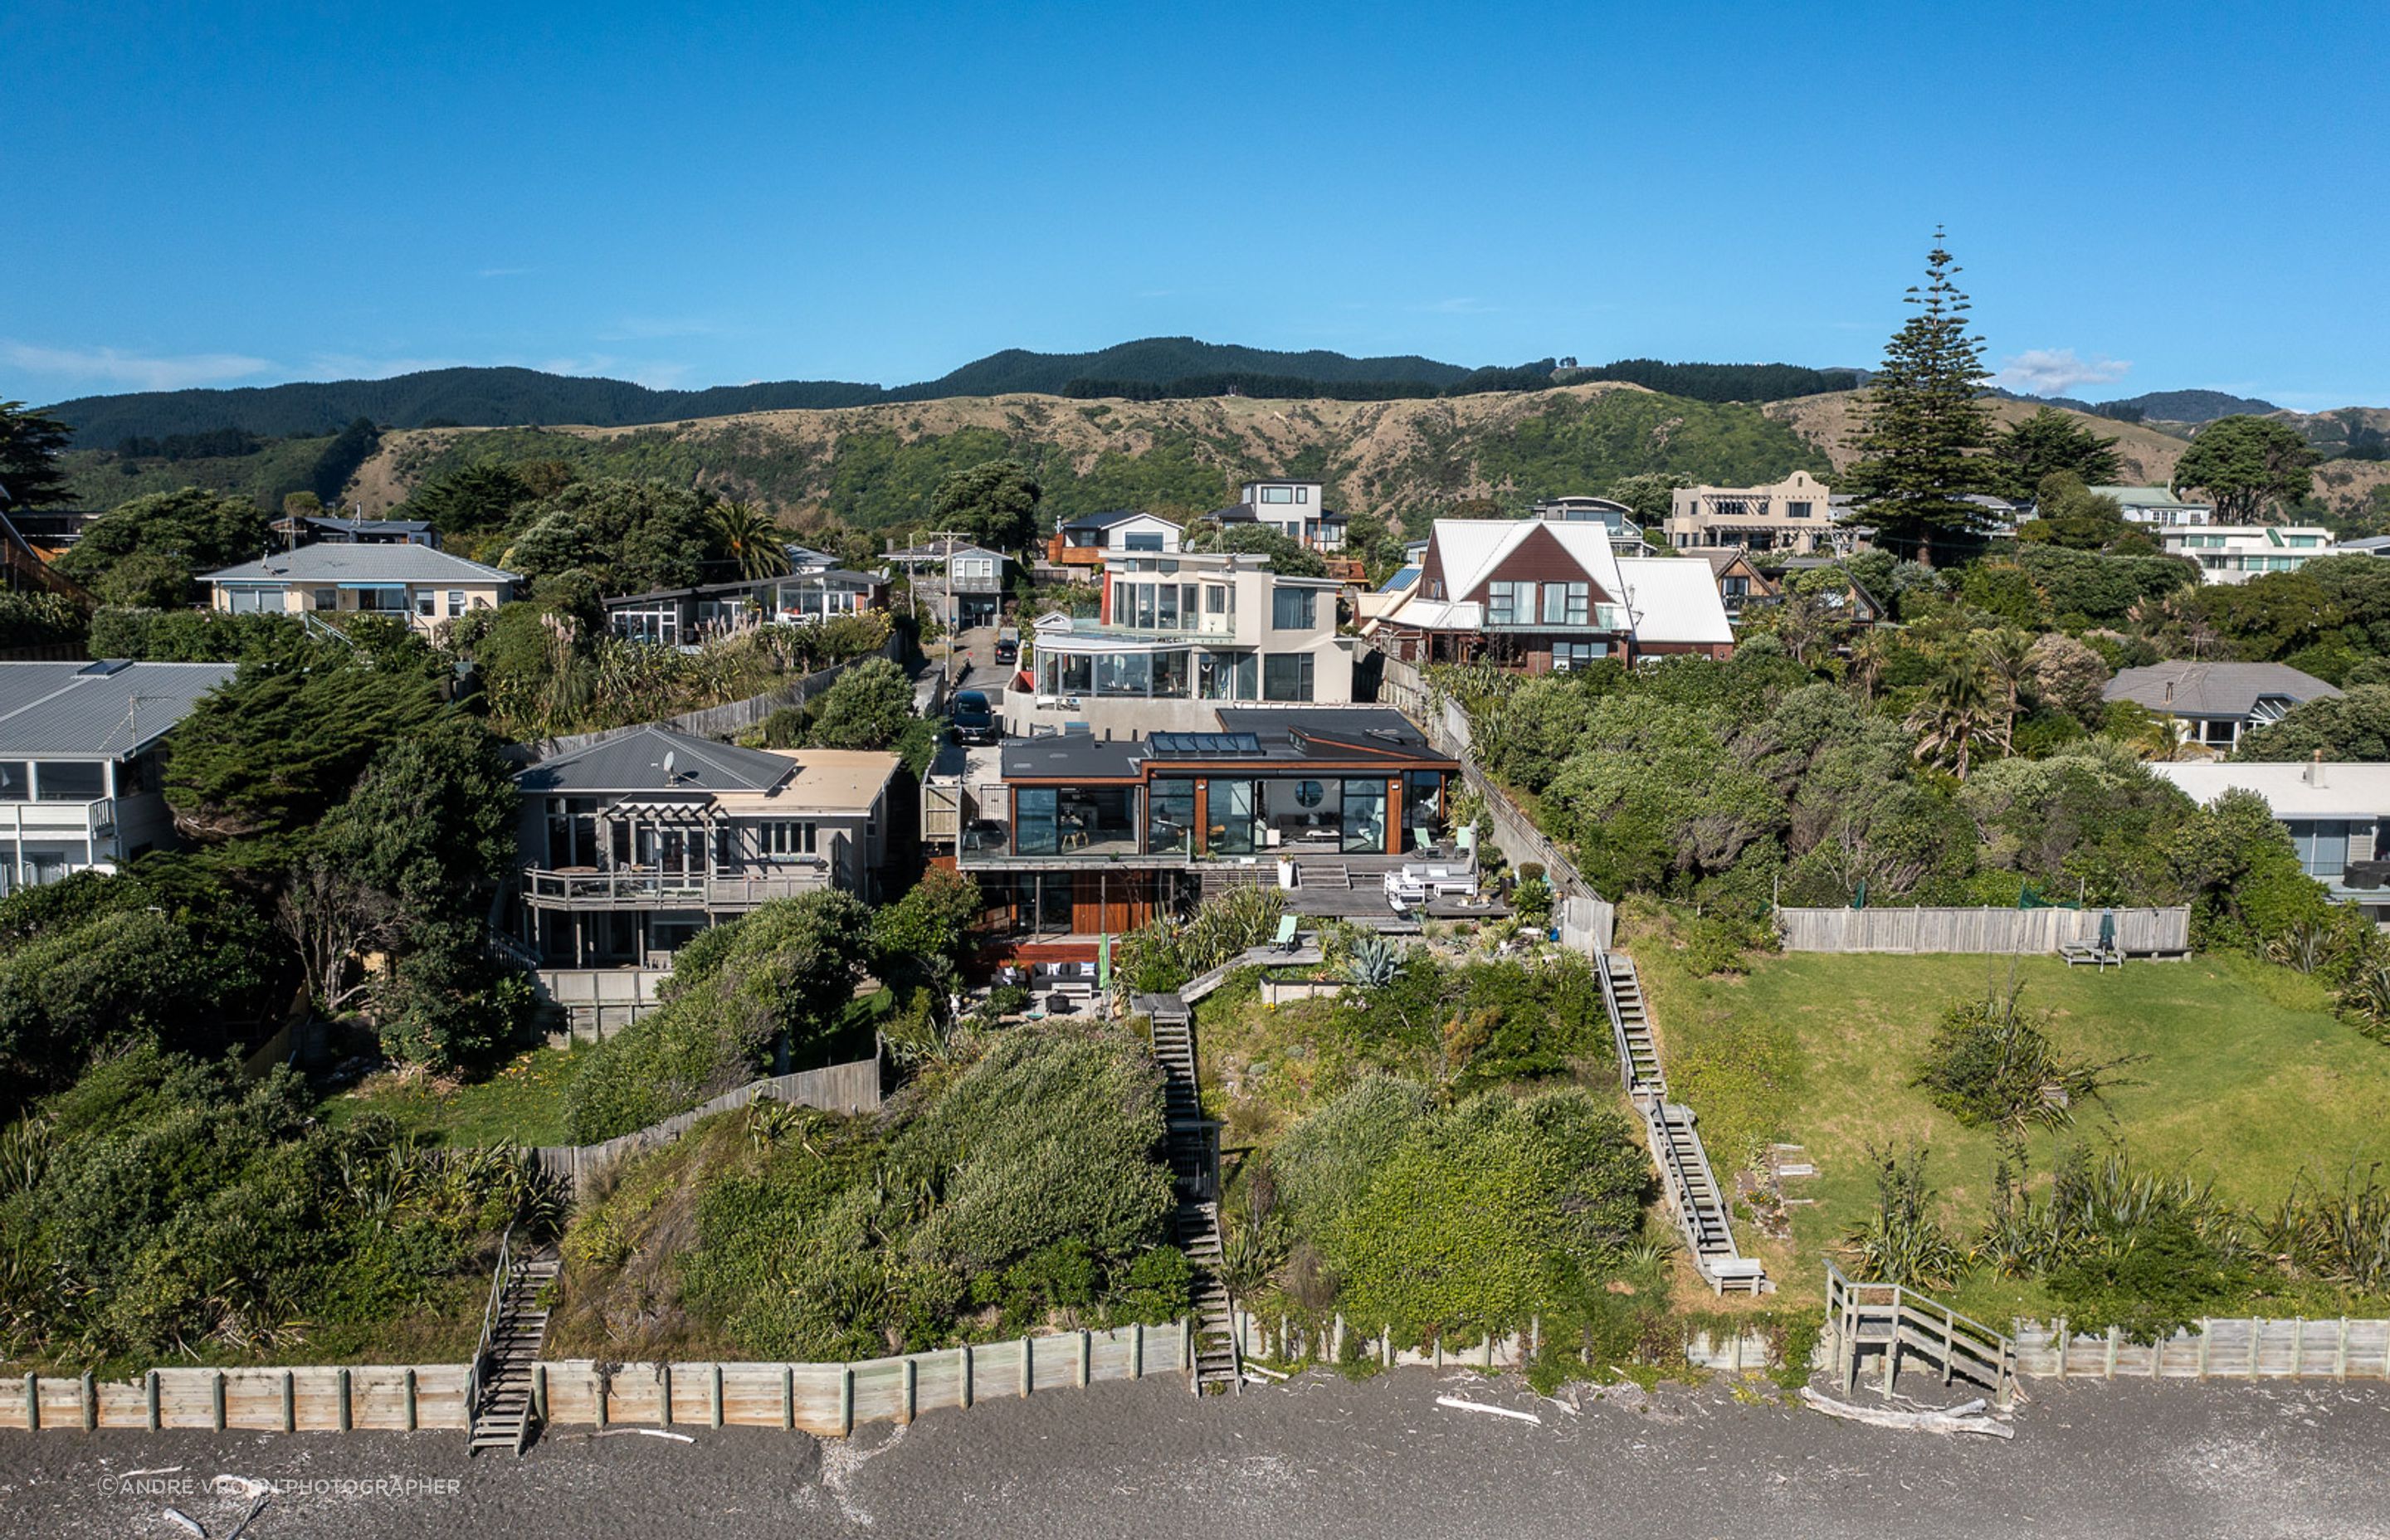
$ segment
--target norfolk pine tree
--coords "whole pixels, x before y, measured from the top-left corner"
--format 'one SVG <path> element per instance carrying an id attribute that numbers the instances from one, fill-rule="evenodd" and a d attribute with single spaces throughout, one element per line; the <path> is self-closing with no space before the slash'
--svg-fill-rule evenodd
<path id="1" fill-rule="evenodd" d="M 1928 259 L 1928 284 L 1909 289 L 1905 302 L 1918 310 L 1890 340 L 1881 370 L 1871 379 L 1860 404 L 1859 457 L 1844 473 L 1842 487 L 1866 504 L 1857 518 L 1875 529 L 1877 545 L 1930 565 L 1934 536 L 1968 536 L 1978 529 L 1983 510 L 1962 497 L 1990 490 L 1998 475 L 1997 464 L 1982 454 L 1991 443 L 1992 417 L 1980 394 L 1990 376 L 1982 365 L 1983 341 L 1968 333 L 1969 297 L 1954 284 L 1959 269 L 1939 228 Z"/>

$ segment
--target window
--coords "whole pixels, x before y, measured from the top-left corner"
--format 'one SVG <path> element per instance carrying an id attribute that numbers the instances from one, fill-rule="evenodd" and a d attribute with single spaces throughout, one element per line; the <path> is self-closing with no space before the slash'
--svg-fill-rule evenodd
<path id="1" fill-rule="evenodd" d="M 1548 584 L 1542 585 L 1542 622 L 1550 625 L 1585 625 L 1589 622 L 1590 584 L 1584 583 Z"/>
<path id="2" fill-rule="evenodd" d="M 357 608 L 362 611 L 390 614 L 404 614 L 407 609 L 407 591 L 403 587 L 367 587 L 357 590 Z"/>
<path id="3" fill-rule="evenodd" d="M 1294 493 L 1294 500 L 1298 505 L 1308 503 L 1308 486 L 1300 486 L 1293 489 Z"/>
<path id="4" fill-rule="evenodd" d="M 1348 853 L 1383 853 L 1386 848 L 1386 819 L 1387 782 L 1382 779 L 1347 779 L 1342 782 L 1342 852 Z"/>
<path id="5" fill-rule="evenodd" d="M 335 588 L 321 588 L 313 591 L 312 609 L 323 611 L 336 611 L 339 608 L 339 590 Z"/>
<path id="6" fill-rule="evenodd" d="M 1059 852 L 1058 792 L 1052 788 L 1024 788 L 1015 791 L 1014 851 L 1018 853 L 1050 854 Z"/>
<path id="7" fill-rule="evenodd" d="M 1552 654 L 1555 667 L 1581 668 L 1610 653 L 1610 644 L 1603 642 L 1561 642 L 1555 644 Z"/>
<path id="8" fill-rule="evenodd" d="M 1485 619 L 1487 625 L 1517 625 L 1530 622 L 1534 620 L 1536 584 L 1532 583 L 1497 582 L 1488 584 Z"/>
<path id="9" fill-rule="evenodd" d="M 1279 630 L 1309 630 L 1316 625 L 1316 591 L 1308 588 L 1279 587 L 1273 590 L 1273 628 Z"/>
<path id="10" fill-rule="evenodd" d="M 1189 653 L 1184 650 L 1170 650 L 1152 655 L 1151 695 L 1156 698 L 1185 699 L 1189 696 Z"/>
<path id="11" fill-rule="evenodd" d="M 1151 853 L 1191 854 L 1194 816 L 1194 782 L 1190 779 L 1158 778 L 1151 783 L 1148 797 L 1147 851 Z"/>
<path id="12" fill-rule="evenodd" d="M 1309 653 L 1271 654 L 1263 660 L 1263 699 L 1278 701 L 1309 701 L 1313 699 L 1314 659 Z"/>
<path id="13" fill-rule="evenodd" d="M 1260 489 L 1260 502 L 1273 505 L 1295 503 L 1294 489 L 1282 486 L 1266 486 Z"/>
<path id="14" fill-rule="evenodd" d="M 457 618 L 466 612 L 466 594 L 460 590 L 449 590 L 446 594 L 446 614 L 448 618 Z"/>
<path id="15" fill-rule="evenodd" d="M 1720 592 L 1722 598 L 1731 601 L 1738 601 L 1748 597 L 1749 591 L 1749 579 L 1744 576 L 1729 576 L 1720 579 Z"/>
<path id="16" fill-rule="evenodd" d="M 1130 533 L 1124 535 L 1124 549 L 1134 552 L 1160 553 L 1163 548 L 1163 536 L 1158 532 Z"/>
<path id="17" fill-rule="evenodd" d="M 2339 879 L 2346 869 L 2350 823 L 2341 820 L 2294 821 L 2287 826 L 2304 871 L 2309 876 L 2320 879 Z"/>
<path id="18" fill-rule="evenodd" d="M 1215 584 L 1207 584 L 1202 587 L 1203 609 L 1206 614 L 1222 615 L 1233 612 L 1233 589 L 1225 585 Z"/>
<path id="19" fill-rule="evenodd" d="M 226 607 L 230 612 L 238 614 L 282 612 L 286 607 L 283 590 L 276 588 L 251 587 L 236 587 L 226 589 Z"/>
<path id="20" fill-rule="evenodd" d="M 1812 516 L 1813 503 L 1806 500 L 1788 501 L 1785 505 L 1785 516 L 1789 519 L 1806 519 Z"/>
<path id="21" fill-rule="evenodd" d="M 1150 694 L 1152 655 L 1141 653 L 1103 653 L 1095 658 L 1095 692 L 1098 696 L 1143 698 Z"/>
<path id="22" fill-rule="evenodd" d="M 766 860 L 785 860 L 816 853 L 817 826 L 811 822 L 778 820 L 756 825 L 758 855 Z"/>
<path id="23" fill-rule="evenodd" d="M 1211 823 L 1206 841 L 1207 852 L 1216 854 L 1251 854 L 1253 849 L 1256 803 L 1253 781 L 1214 779 L 1208 782 L 1208 814 Z"/>
<path id="24" fill-rule="evenodd" d="M 105 766 L 99 764 L 67 762 L 42 762 L 36 768 L 39 800 L 44 802 L 87 802 L 105 797 Z"/>
<path id="25" fill-rule="evenodd" d="M 417 614 L 422 618 L 436 618 L 438 596 L 435 591 L 426 590 L 415 595 L 415 606 Z"/>
<path id="26" fill-rule="evenodd" d="M 21 761 L 0 761 L 0 802 L 19 802 L 31 800 L 29 764 Z"/>

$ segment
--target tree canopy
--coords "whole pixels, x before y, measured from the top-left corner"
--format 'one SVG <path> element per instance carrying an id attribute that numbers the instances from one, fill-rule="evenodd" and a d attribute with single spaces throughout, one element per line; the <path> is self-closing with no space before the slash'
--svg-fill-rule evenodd
<path id="1" fill-rule="evenodd" d="M 89 523 L 76 543 L 59 555 L 54 564 L 59 573 L 97 591 L 105 600 L 165 608 L 181 604 L 191 577 L 256 558 L 266 549 L 271 531 L 266 514 L 250 498 L 188 486 L 181 490 L 135 497 Z"/>
<path id="2" fill-rule="evenodd" d="M 1968 331 L 1970 302 L 1954 281 L 1960 270 L 1937 229 L 1923 288 L 1911 286 L 1905 302 L 1918 312 L 1891 338 L 1882 365 L 1859 400 L 1858 457 L 1844 473 L 1842 488 L 1865 503 L 1858 518 L 1877 531 L 1876 544 L 1929 561 L 1935 537 L 1971 534 L 1979 528 L 1983 511 L 1964 496 L 1991 490 L 1997 476 L 1995 462 L 1980 453 L 1991 443 L 1991 417 L 1980 395 L 1990 376 L 1983 364 L 1984 340 Z"/>
<path id="3" fill-rule="evenodd" d="M 43 507 L 65 502 L 69 497 L 66 481 L 58 463 L 72 436 L 68 426 L 17 401 L 0 401 L 0 509 Z"/>
<path id="4" fill-rule="evenodd" d="M 977 542 L 998 551 L 1019 552 L 1035 538 L 1037 507 L 1044 493 L 1022 461 L 1008 458 L 988 461 L 947 475 L 939 483 L 932 500 L 932 514 L 939 528 L 962 533 Z"/>
<path id="5" fill-rule="evenodd" d="M 2122 473 L 2113 437 L 2102 438 L 2072 415 L 2045 404 L 2024 420 L 2008 426 L 1991 443 L 1991 457 L 2000 469 L 2005 493 L 2011 497 L 2035 497 L 2049 476 L 2060 473 L 2072 474 L 2081 484 L 2113 484 Z"/>
<path id="6" fill-rule="evenodd" d="M 2237 762 L 2300 762 L 2320 754 L 2327 762 L 2390 762 L 2390 685 L 2356 686 L 2341 696 L 2314 699 L 2294 707 L 2281 719 L 2244 735 L 2230 757 Z"/>
<path id="7" fill-rule="evenodd" d="M 709 493 L 651 481 L 606 480 L 574 482 L 518 511 L 508 527 L 508 540 L 499 561 L 506 569 L 537 579 L 578 569 L 592 572 L 606 592 L 618 594 L 694 586 L 713 576 L 726 576 L 726 554 L 713 512 L 714 500 Z"/>
<path id="8" fill-rule="evenodd" d="M 2239 523 L 2253 522 L 2305 496 L 2318 453 L 2295 429 L 2270 418 L 2239 416 L 2221 418 L 2202 427 L 2177 464 L 2174 480 L 2177 488 L 2198 493 L 2214 503 L 2219 521 Z"/>

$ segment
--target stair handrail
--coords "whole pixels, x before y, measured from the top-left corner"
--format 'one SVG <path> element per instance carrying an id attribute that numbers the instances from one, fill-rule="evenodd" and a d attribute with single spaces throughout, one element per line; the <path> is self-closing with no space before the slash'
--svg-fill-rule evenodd
<path id="1" fill-rule="evenodd" d="M 1635 1089 L 1635 1073 L 1631 1046 L 1628 1042 L 1618 1000 L 1609 953 L 1606 949 L 1596 949 L 1595 956 L 1599 982 L 1606 1011 L 1613 1027 L 1614 1049 L 1618 1060 L 1623 1087 L 1632 1096 Z"/>
<path id="2" fill-rule="evenodd" d="M 1924 1326 L 1941 1326 L 1946 1361 L 1950 1353 L 1963 1348 L 1966 1355 L 1994 1370 L 1996 1393 L 2004 1399 L 2016 1372 L 2014 1342 L 2006 1333 L 1955 1310 L 1933 1296 L 1903 1284 L 1850 1279 L 1829 1255 L 1824 1261 L 1827 1276 L 1828 1329 L 1841 1332 L 1845 1321 L 1854 1331 L 1868 1317 L 1887 1319 L 1892 1333 L 1898 1334 L 1904 1315 Z M 1889 1298 L 1866 1299 L 1868 1291 L 1889 1292 Z M 1977 1336 L 1972 1338 L 1958 1331 L 1963 1326 Z M 1838 1351 L 1848 1353 L 1851 1345 L 1844 1344 Z"/>
<path id="3" fill-rule="evenodd" d="M 511 1236 L 514 1226 L 511 1220 L 502 1234 L 499 1252 L 487 1302 L 479 1341 L 469 1379 L 466 1394 L 466 1418 L 469 1447 L 478 1421 L 484 1366 L 490 1354 L 493 1336 L 502 1300 L 511 1274 Z"/>

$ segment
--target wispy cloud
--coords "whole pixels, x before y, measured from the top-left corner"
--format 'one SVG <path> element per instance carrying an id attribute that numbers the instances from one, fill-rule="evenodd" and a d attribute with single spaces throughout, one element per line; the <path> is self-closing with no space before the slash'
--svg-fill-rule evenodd
<path id="1" fill-rule="evenodd" d="M 2048 396 L 2066 394 L 2082 386 L 2111 383 L 2124 377 L 2132 366 L 2129 362 L 2100 357 L 2082 359 L 2070 348 L 2032 350 L 2003 359 L 1994 382 L 2006 390 Z"/>
<path id="2" fill-rule="evenodd" d="M 660 360 L 635 360 L 600 353 L 518 361 L 524 366 L 553 374 L 627 379 L 652 389 L 682 389 L 694 372 L 694 366 L 687 363 Z"/>
<path id="3" fill-rule="evenodd" d="M 425 371 L 467 366 L 473 361 L 450 357 L 378 357 L 340 353 L 317 353 L 311 356 L 308 366 L 308 379 L 379 379 Z"/>
<path id="4" fill-rule="evenodd" d="M 0 339 L 0 364 L 28 374 L 94 384 L 145 390 L 177 390 L 244 379 L 276 367 L 269 360 L 232 353 L 155 355 L 130 353 L 109 347 L 58 348 Z"/>

